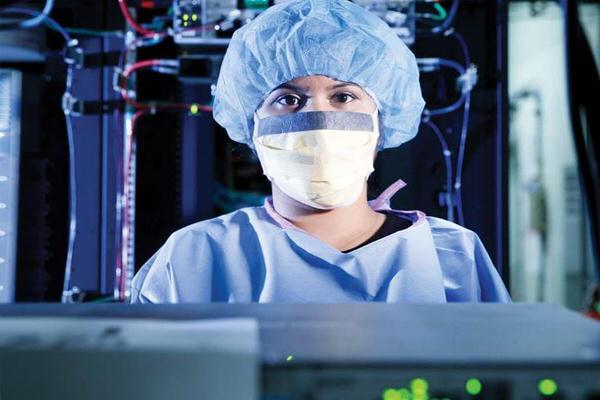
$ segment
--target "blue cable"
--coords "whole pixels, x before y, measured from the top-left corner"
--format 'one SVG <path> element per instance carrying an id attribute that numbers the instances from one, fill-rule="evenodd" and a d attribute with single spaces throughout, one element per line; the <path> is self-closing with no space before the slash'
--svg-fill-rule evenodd
<path id="1" fill-rule="evenodd" d="M 462 173 L 465 154 L 470 112 L 471 98 L 471 89 L 467 93 L 463 94 L 464 100 L 464 107 L 459 149 L 457 159 L 457 167 L 454 187 L 458 218 L 459 225 L 465 226 L 465 222 L 463 210 L 462 195 Z M 468 47 L 462 35 L 455 32 L 453 36 L 458 40 L 460 45 L 466 65 L 469 66 L 471 62 L 471 58 L 468 49 Z"/>
<path id="2" fill-rule="evenodd" d="M 437 109 L 429 110 L 425 110 L 424 114 L 426 118 L 440 115 L 452 112 L 464 105 L 459 148 L 457 158 L 457 167 L 454 185 L 454 200 L 457 210 L 458 223 L 463 226 L 465 225 L 464 213 L 462 199 L 462 177 L 469 123 L 471 96 L 471 89 L 461 95 L 461 99 L 449 106 Z M 465 73 L 465 67 L 455 61 L 446 59 L 439 59 L 438 64 L 455 70 L 462 75 Z M 466 43 L 460 34 L 453 35 L 458 41 L 461 47 L 465 61 L 470 63 L 470 57 Z M 455 0 L 456 5 L 459 0 Z M 428 124 L 431 128 L 435 130 L 432 126 Z"/>
<path id="3" fill-rule="evenodd" d="M 447 219 L 452 222 L 454 222 L 454 202 L 452 196 L 453 185 L 452 170 L 452 163 L 451 152 L 447 143 L 439 127 L 435 123 L 430 120 L 424 120 L 423 123 L 429 127 L 435 133 L 439 140 L 443 151 L 442 152 L 444 157 L 446 173 L 446 186 L 447 186 L 445 195 L 446 199 L 447 215 Z"/>
<path id="4" fill-rule="evenodd" d="M 465 73 L 465 67 L 463 66 L 459 63 L 455 61 L 447 59 L 441 58 L 438 59 L 438 64 L 442 66 L 451 68 L 455 70 L 461 75 Z"/>
<path id="5" fill-rule="evenodd" d="M 462 126 L 460 138 L 460 142 L 458 154 L 456 178 L 454 188 L 455 190 L 458 221 L 460 225 L 464 226 L 465 223 L 463 211 L 462 196 L 462 172 L 466 147 L 466 142 L 468 130 L 469 118 L 470 112 L 471 92 L 469 91 L 466 96 L 464 104 L 464 108 Z"/>
<path id="6" fill-rule="evenodd" d="M 448 106 L 442 108 L 427 110 L 425 110 L 425 116 L 437 116 L 453 112 L 462 106 L 466 98 L 466 93 L 463 93 L 459 99 L 454 103 Z M 462 65 L 455 61 L 447 59 L 443 59 L 439 58 L 438 61 L 438 65 L 454 69 L 456 71 L 461 75 L 465 74 L 465 69 Z"/>
<path id="7" fill-rule="evenodd" d="M 77 233 L 77 222 L 76 217 L 77 197 L 76 184 L 77 186 L 75 163 L 74 133 L 70 114 L 67 110 L 63 110 L 64 112 L 67 130 L 67 134 L 69 151 L 69 228 L 67 254 L 65 266 L 65 274 L 63 284 L 62 302 L 67 303 L 73 301 L 73 294 L 77 294 L 78 290 L 70 287 L 71 281 L 71 276 L 73 267 L 72 263 Z M 73 74 L 71 66 L 68 66 L 67 72 L 66 93 L 70 93 L 72 88 Z"/>
<path id="8" fill-rule="evenodd" d="M 460 46 L 463 54 L 464 60 L 465 65 L 468 66 L 471 64 L 471 61 L 468 50 L 468 47 L 464 38 L 461 34 L 455 31 L 450 35 L 456 39 Z"/>
<path id="9" fill-rule="evenodd" d="M 437 116 L 450 113 L 458 109 L 463 105 L 466 98 L 466 94 L 463 94 L 456 102 L 448 106 L 441 108 L 436 109 L 426 110 L 424 114 L 427 116 Z"/>
<path id="10" fill-rule="evenodd" d="M 451 25 L 456 15 L 458 10 L 459 0 L 454 0 L 449 12 L 443 23 L 438 26 L 434 27 L 432 30 L 432 32 L 437 34 L 445 32 Z"/>
<path id="11" fill-rule="evenodd" d="M 71 38 L 68 32 L 57 22 L 49 16 L 44 16 L 42 19 L 45 24 L 52 29 L 59 33 L 63 37 L 66 42 L 70 42 Z M 43 15 L 38 11 L 26 8 L 14 7 L 10 7 L 3 10 L 1 12 L 25 14 L 32 16 L 38 16 Z"/>
<path id="12" fill-rule="evenodd" d="M 54 5 L 54 0 L 46 0 L 45 5 L 41 12 L 40 12 L 34 17 L 30 19 L 23 21 L 19 23 L 19 27 L 25 29 L 32 28 L 37 26 L 41 24 L 45 19 L 49 17 Z"/>

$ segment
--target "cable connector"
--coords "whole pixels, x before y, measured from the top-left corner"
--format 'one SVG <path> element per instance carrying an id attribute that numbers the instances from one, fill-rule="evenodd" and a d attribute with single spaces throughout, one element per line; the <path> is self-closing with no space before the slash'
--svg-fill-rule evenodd
<path id="1" fill-rule="evenodd" d="M 79 69 L 97 67 L 104 67 L 112 65 L 118 65 L 120 52 L 116 51 L 93 53 L 87 53 L 79 46 L 80 42 L 76 39 L 71 39 L 67 44 L 64 51 L 64 60 L 67 65 Z"/>
<path id="2" fill-rule="evenodd" d="M 66 303 L 70 304 L 75 303 L 82 303 L 86 293 L 81 290 L 76 286 L 73 286 L 71 289 L 67 290 L 63 290 L 62 297 L 62 303 Z"/>
<path id="3" fill-rule="evenodd" d="M 153 101 L 149 103 L 147 111 L 151 115 L 155 115 L 158 111 L 158 106 L 157 102 Z"/>
<path id="4" fill-rule="evenodd" d="M 121 85 L 124 81 L 123 70 L 118 67 L 113 68 L 112 85 L 114 91 L 120 93 L 123 88 Z"/>
<path id="5" fill-rule="evenodd" d="M 168 67 L 162 66 L 156 66 L 151 68 L 152 71 L 157 72 L 163 74 L 174 75 L 178 75 L 179 73 L 179 68 Z"/>
<path id="6" fill-rule="evenodd" d="M 78 116 L 83 115 L 84 111 L 84 106 L 83 102 L 75 97 L 69 92 L 64 92 L 62 99 L 62 109 L 65 115 Z"/>
<path id="7" fill-rule="evenodd" d="M 454 27 L 451 27 L 446 30 L 442 32 L 442 35 L 446 37 L 452 35 L 455 31 Z"/>
<path id="8" fill-rule="evenodd" d="M 65 115 L 77 117 L 88 115 L 95 115 L 108 113 L 121 108 L 121 100 L 95 101 L 84 101 L 75 97 L 69 92 L 64 92 L 62 99 L 62 108 Z"/>
<path id="9" fill-rule="evenodd" d="M 72 65 L 79 69 L 83 67 L 84 63 L 84 54 L 83 50 L 79 45 L 79 41 L 76 39 L 71 39 L 66 45 L 65 49 L 64 60 L 68 65 Z"/>
<path id="10" fill-rule="evenodd" d="M 426 57 L 424 58 L 417 58 L 417 64 L 420 72 L 426 73 L 427 72 L 431 72 L 439 70 L 440 63 L 440 59 L 435 57 Z"/>
<path id="11" fill-rule="evenodd" d="M 478 82 L 478 69 L 475 64 L 472 64 L 466 69 L 465 73 L 460 76 L 457 80 L 457 89 L 463 94 L 470 92 Z"/>
<path id="12" fill-rule="evenodd" d="M 122 69 L 116 66 L 113 70 L 112 85 L 115 92 L 119 93 L 120 96 L 125 98 L 134 99 L 136 98 L 136 94 L 135 90 L 129 90 L 126 86 L 127 79 Z"/>

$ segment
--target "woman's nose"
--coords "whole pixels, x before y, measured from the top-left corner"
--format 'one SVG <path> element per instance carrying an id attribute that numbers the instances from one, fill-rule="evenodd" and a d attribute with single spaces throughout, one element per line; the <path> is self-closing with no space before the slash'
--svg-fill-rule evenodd
<path id="1" fill-rule="evenodd" d="M 305 106 L 302 111 L 308 112 L 309 111 L 336 111 L 335 107 L 330 102 L 326 95 L 315 95 L 310 98 Z"/>

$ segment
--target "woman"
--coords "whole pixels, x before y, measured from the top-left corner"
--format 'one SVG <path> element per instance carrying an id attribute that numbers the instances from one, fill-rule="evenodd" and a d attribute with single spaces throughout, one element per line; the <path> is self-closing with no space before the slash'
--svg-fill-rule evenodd
<path id="1" fill-rule="evenodd" d="M 414 55 L 385 23 L 359 6 L 344 0 L 291 0 L 271 8 L 235 33 L 225 56 L 216 89 L 213 115 L 233 139 L 254 148 L 272 185 L 272 196 L 263 207 L 245 208 L 220 217 L 190 225 L 172 234 L 162 248 L 144 265 L 133 280 L 132 302 L 344 302 L 367 301 L 395 302 L 510 301 L 510 297 L 476 233 L 439 218 L 426 217 L 422 212 L 390 210 L 389 198 L 404 185 L 400 180 L 374 201 L 367 202 L 366 185 L 377 150 L 398 146 L 415 137 L 424 105 L 420 89 Z"/>

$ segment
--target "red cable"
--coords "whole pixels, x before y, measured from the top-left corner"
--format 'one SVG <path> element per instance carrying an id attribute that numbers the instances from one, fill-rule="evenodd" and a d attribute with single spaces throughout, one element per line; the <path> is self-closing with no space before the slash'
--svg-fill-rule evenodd
<path id="1" fill-rule="evenodd" d="M 126 250 L 125 261 L 120 263 L 121 273 L 119 284 L 119 299 L 123 301 L 125 298 L 125 294 L 127 279 L 127 272 L 124 267 L 128 263 L 130 243 L 129 242 L 130 235 L 129 200 L 130 195 L 129 178 L 131 167 L 132 151 L 135 138 L 135 131 L 138 120 L 141 117 L 149 111 L 148 109 L 137 110 L 132 117 L 131 122 L 128 151 L 125 162 L 123 181 L 125 184 L 124 197 L 124 226 L 126 229 L 126 234 L 124 239 L 123 237 L 123 244 Z"/>
<path id="2" fill-rule="evenodd" d="M 124 225 L 123 204 L 120 205 L 118 219 L 119 217 L 118 231 L 122 233 L 118 237 L 117 248 L 116 271 L 118 271 L 120 275 L 115 277 L 116 283 L 116 287 L 118 290 L 118 299 L 124 297 L 121 293 L 121 279 L 123 272 L 123 248 L 122 244 L 123 240 L 123 229 Z M 119 150 L 123 150 L 123 141 L 122 143 L 123 133 L 122 129 L 123 121 L 119 117 L 117 136 L 119 140 L 118 145 Z M 118 165 L 117 169 L 121 174 L 119 184 L 124 188 L 123 175 L 124 177 L 123 161 L 124 161 L 122 157 L 118 157 Z M 117 109 L 117 116 L 120 116 L 120 111 Z M 121 196 L 118 201 L 121 202 Z"/>
<path id="3" fill-rule="evenodd" d="M 123 72 L 123 76 L 124 78 L 128 78 L 130 74 L 140 69 L 149 67 L 154 66 L 160 65 L 162 64 L 161 60 L 156 59 L 152 59 L 150 60 L 138 61 L 128 66 Z"/>
<path id="4" fill-rule="evenodd" d="M 119 300 L 126 301 L 125 294 L 127 286 L 127 272 L 125 268 L 127 264 L 129 256 L 130 220 L 129 209 L 129 177 L 131 166 L 133 145 L 135 138 L 135 131 L 138 120 L 144 115 L 149 112 L 153 114 L 157 111 L 163 109 L 189 109 L 193 105 L 197 106 L 198 111 L 208 112 L 212 112 L 212 107 L 195 103 L 194 104 L 178 103 L 157 104 L 152 102 L 148 103 L 141 103 L 129 97 L 127 91 L 127 80 L 132 74 L 138 70 L 159 65 L 163 65 L 172 66 L 172 63 L 165 63 L 166 60 L 154 59 L 135 62 L 125 68 L 119 83 L 122 97 L 127 104 L 138 109 L 132 117 L 131 122 L 128 153 L 125 158 L 125 164 L 121 170 L 123 174 L 124 193 L 123 218 L 123 228 L 126 228 L 125 234 L 121 236 L 121 242 L 119 254 L 117 261 L 117 268 L 120 272 L 119 279 L 117 285 L 119 293 Z M 124 54 L 121 59 L 125 60 L 128 52 L 137 46 L 134 44 L 127 47 Z M 123 4 L 123 0 L 119 0 L 119 5 Z M 123 256 L 123 245 L 126 250 Z M 153 31 L 148 35 L 156 35 Z M 158 35 L 167 35 L 158 33 Z"/>
<path id="5" fill-rule="evenodd" d="M 163 61 L 156 59 L 146 60 L 133 63 L 124 70 L 122 76 L 126 81 L 132 73 L 140 69 L 146 68 L 154 66 L 161 65 Z M 149 108 L 150 106 L 138 102 L 130 98 L 128 95 L 126 87 L 126 82 L 121 82 L 121 95 L 124 100 L 127 104 L 132 106 L 136 108 Z"/>
<path id="6" fill-rule="evenodd" d="M 121 246 L 125 245 L 126 253 L 123 258 L 122 246 L 117 260 L 117 267 L 120 271 L 118 284 L 119 292 L 119 301 L 126 301 L 125 295 L 127 284 L 127 272 L 125 268 L 127 264 L 129 256 L 129 240 L 131 231 L 129 213 L 129 200 L 130 196 L 129 175 L 131 170 L 133 146 L 135 139 L 135 132 L 138 121 L 141 117 L 148 113 L 154 113 L 161 109 L 188 109 L 193 104 L 176 103 L 154 106 L 139 103 L 132 101 L 135 104 L 143 107 L 135 112 L 132 117 L 130 127 L 131 133 L 129 136 L 127 156 L 125 158 L 125 164 L 121 170 L 123 174 L 122 179 L 124 186 L 124 201 L 123 210 L 124 214 L 123 219 L 123 228 L 126 228 L 125 238 L 121 238 Z M 211 111 L 213 107 L 196 104 L 199 110 L 207 112 Z"/>
<path id="7" fill-rule="evenodd" d="M 167 108 L 188 109 L 194 104 L 182 103 L 158 104 L 155 105 L 141 103 L 131 99 L 128 95 L 125 82 L 121 82 L 121 93 L 122 97 L 127 104 L 139 109 L 162 108 L 162 109 Z M 165 60 L 155 59 L 145 60 L 134 63 L 127 67 L 123 73 L 124 80 L 128 79 L 131 74 L 140 69 L 163 65 L 166 66 L 171 66 Z M 208 112 L 212 111 L 212 107 L 204 105 L 197 104 L 198 110 Z"/>
<path id="8" fill-rule="evenodd" d="M 146 29 L 137 23 L 130 13 L 127 5 L 125 0 L 118 0 L 119 6 L 124 18 L 133 29 L 140 34 L 145 35 L 152 35 L 158 33 L 151 30 Z"/>
<path id="9" fill-rule="evenodd" d="M 141 103 L 129 98 L 126 87 L 126 81 L 130 75 L 138 70 L 150 67 L 171 64 L 159 59 L 153 59 L 136 62 L 127 67 L 123 73 L 123 80 L 121 83 L 121 94 L 126 103 L 138 109 L 132 117 L 128 145 L 128 150 L 125 160 L 125 164 L 122 170 L 123 174 L 123 181 L 125 185 L 124 196 L 124 214 L 123 221 L 126 233 L 122 239 L 123 245 L 126 250 L 124 257 L 121 250 L 120 258 L 117 261 L 117 266 L 120 270 L 120 275 L 118 284 L 119 290 L 119 300 L 125 300 L 125 295 L 127 280 L 127 273 L 126 268 L 129 256 L 130 220 L 129 211 L 129 200 L 130 194 L 129 177 L 132 161 L 132 152 L 135 139 L 135 131 L 138 120 L 147 113 L 154 113 L 160 109 L 188 109 L 193 105 L 184 103 L 154 104 Z M 213 107 L 196 104 L 199 111 L 211 111 Z"/>

